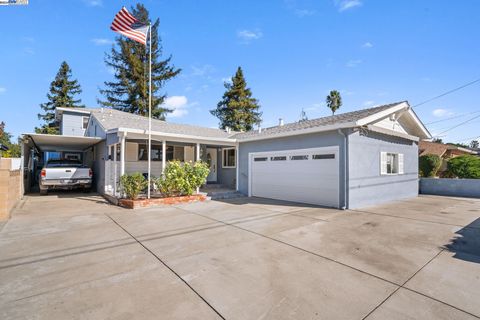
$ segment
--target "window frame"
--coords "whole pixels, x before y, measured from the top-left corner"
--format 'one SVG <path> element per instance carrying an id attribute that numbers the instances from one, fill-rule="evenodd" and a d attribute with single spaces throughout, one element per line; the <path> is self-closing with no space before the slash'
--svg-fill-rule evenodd
<path id="1" fill-rule="evenodd" d="M 380 152 L 380 175 L 385 176 L 390 176 L 401 175 L 405 174 L 404 171 L 404 154 L 396 152 Z M 394 159 L 390 164 L 389 158 Z M 390 166 L 390 173 L 389 170 L 389 164 Z"/>
<path id="2" fill-rule="evenodd" d="M 82 128 L 83 130 L 87 130 L 88 128 L 89 121 L 90 117 L 88 116 L 82 116 Z M 86 118 L 86 123 L 85 121 Z"/>
<path id="3" fill-rule="evenodd" d="M 236 168 L 237 162 L 237 151 L 235 147 L 231 147 L 229 148 L 222 148 L 222 168 Z M 234 161 L 233 165 L 228 165 L 228 156 L 227 152 L 231 150 L 233 150 L 234 154 L 233 161 Z M 227 163 L 225 163 L 225 160 L 227 160 Z M 226 156 L 227 154 L 227 158 Z"/>
<path id="4" fill-rule="evenodd" d="M 148 161 L 148 144 L 146 143 L 138 143 L 137 157 L 137 161 Z M 159 162 L 163 161 L 163 156 L 162 152 L 163 148 L 161 144 L 160 145 L 156 144 L 152 144 L 151 147 L 152 150 L 157 150 L 159 155 L 160 155 L 159 158 L 151 158 L 152 163 L 153 162 Z M 171 155 L 173 159 L 168 159 L 168 157 L 166 158 L 166 162 L 174 160 L 174 146 L 169 146 L 168 144 L 166 147 L 166 155 Z M 145 159 L 141 159 L 140 156 L 140 150 L 142 149 L 146 150 L 147 155 Z M 154 154 L 153 151 L 152 154 Z M 145 147 L 140 147 L 143 146 Z"/>

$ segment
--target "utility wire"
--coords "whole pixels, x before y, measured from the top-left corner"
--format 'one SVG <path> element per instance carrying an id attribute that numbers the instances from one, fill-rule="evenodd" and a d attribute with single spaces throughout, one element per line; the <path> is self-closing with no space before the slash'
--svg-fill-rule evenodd
<path id="1" fill-rule="evenodd" d="M 480 118 L 480 115 L 478 115 L 465 121 L 452 127 L 437 134 L 436 137 L 438 137 L 442 134 L 452 130 L 461 126 L 465 124 L 478 118 Z"/>
<path id="2" fill-rule="evenodd" d="M 474 84 L 478 82 L 480 82 L 480 78 L 477 79 L 472 81 L 461 86 L 448 91 L 432 98 L 426 100 L 411 107 L 413 108 L 418 107 L 425 104 L 442 97 L 457 91 Z"/>
<path id="3" fill-rule="evenodd" d="M 467 113 L 465 113 L 461 114 L 447 118 L 446 118 L 439 120 L 434 121 L 427 123 L 425 123 L 425 125 L 429 125 L 446 121 L 463 117 L 467 115 L 476 114 L 476 113 L 480 113 L 480 110 L 479 110 Z"/>
<path id="4" fill-rule="evenodd" d="M 475 136 L 473 137 L 468 138 L 461 140 L 457 140 L 457 142 L 462 142 L 474 140 L 480 139 L 480 136 Z"/>

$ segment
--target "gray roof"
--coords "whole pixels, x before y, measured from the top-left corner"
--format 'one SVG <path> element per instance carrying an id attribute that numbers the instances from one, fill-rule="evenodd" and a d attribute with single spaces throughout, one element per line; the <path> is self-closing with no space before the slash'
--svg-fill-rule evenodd
<path id="1" fill-rule="evenodd" d="M 262 129 L 260 133 L 256 130 L 245 132 L 231 132 L 229 133 L 224 130 L 199 126 L 173 123 L 160 120 L 152 120 L 152 130 L 172 134 L 177 134 L 188 135 L 207 138 L 228 138 L 241 140 L 253 137 L 267 137 L 282 133 L 291 132 L 312 128 L 345 123 L 354 122 L 395 106 L 404 101 L 384 105 L 320 118 L 286 124 L 282 126 L 276 126 Z M 90 111 L 93 116 L 101 123 L 105 130 L 120 128 L 143 129 L 148 129 L 148 118 L 146 117 L 120 111 L 114 109 L 98 108 L 71 108 L 72 111 Z"/>
<path id="2" fill-rule="evenodd" d="M 112 109 L 99 108 L 97 109 L 89 109 L 91 113 L 102 125 L 107 130 L 119 128 L 144 129 L 148 129 L 148 118 L 146 117 L 133 114 Z M 227 133 L 226 131 L 218 129 L 192 125 L 174 123 L 160 120 L 152 119 L 152 131 L 163 132 L 163 133 L 189 135 L 210 138 L 228 138 L 235 133 Z"/>
<path id="3" fill-rule="evenodd" d="M 312 128 L 344 123 L 354 122 L 397 105 L 403 102 L 398 102 L 361 110 L 314 119 L 285 124 L 286 125 L 266 128 L 262 128 L 260 133 L 256 130 L 245 132 L 237 133 L 231 137 L 240 140 L 252 137 L 266 137 L 281 133 L 290 132 Z"/>

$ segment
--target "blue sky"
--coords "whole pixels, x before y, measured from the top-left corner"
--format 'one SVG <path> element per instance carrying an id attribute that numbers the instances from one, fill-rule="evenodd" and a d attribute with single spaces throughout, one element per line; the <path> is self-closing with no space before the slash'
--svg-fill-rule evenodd
<path id="1" fill-rule="evenodd" d="M 259 99 L 263 113 L 263 127 L 275 125 L 281 117 L 287 122 L 298 121 L 303 107 L 310 119 L 331 114 L 323 102 L 329 90 L 338 89 L 344 98 L 340 113 L 406 99 L 413 105 L 480 77 L 480 58 L 479 26 L 480 1 L 470 0 L 461 1 L 437 0 L 426 1 L 338 0 L 308 1 L 297 0 L 239 1 L 212 0 L 208 1 L 143 1 L 153 17 L 160 17 L 164 55 L 173 55 L 173 63 L 184 70 L 180 76 L 170 81 L 164 89 L 169 96 L 168 105 L 177 109 L 168 121 L 215 127 L 219 123 L 208 111 L 214 108 L 224 92 L 223 82 L 234 74 L 237 67 L 241 65 L 254 96 Z M 0 73 L 0 118 L 15 136 L 23 132 L 32 132 L 34 127 L 40 124 L 36 116 L 61 62 L 66 59 L 83 88 L 82 101 L 89 107 L 97 107 L 98 87 L 113 76 L 102 60 L 116 35 L 108 28 L 116 12 L 124 5 L 128 8 L 137 1 L 78 0 L 60 1 L 32 0 L 28 6 L 0 6 L 0 54 L 2 59 Z M 434 135 L 480 114 L 480 82 L 467 88 L 419 107 L 416 111 L 425 123 L 444 120 L 427 126 Z M 456 142 L 480 135 L 480 118 L 445 133 L 443 140 Z"/>

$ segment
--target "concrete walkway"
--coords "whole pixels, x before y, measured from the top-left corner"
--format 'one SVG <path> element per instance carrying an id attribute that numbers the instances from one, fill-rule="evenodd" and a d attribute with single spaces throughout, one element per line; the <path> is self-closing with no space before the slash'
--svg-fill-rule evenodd
<path id="1" fill-rule="evenodd" d="M 0 319 L 315 319 L 479 319 L 480 312 L 480 200 L 428 196 L 358 211 L 341 211 L 255 198 L 243 198 L 132 211 L 108 205 L 100 196 L 62 193 L 45 197 L 29 196 L 20 204 L 13 217 L 0 232 Z"/>

